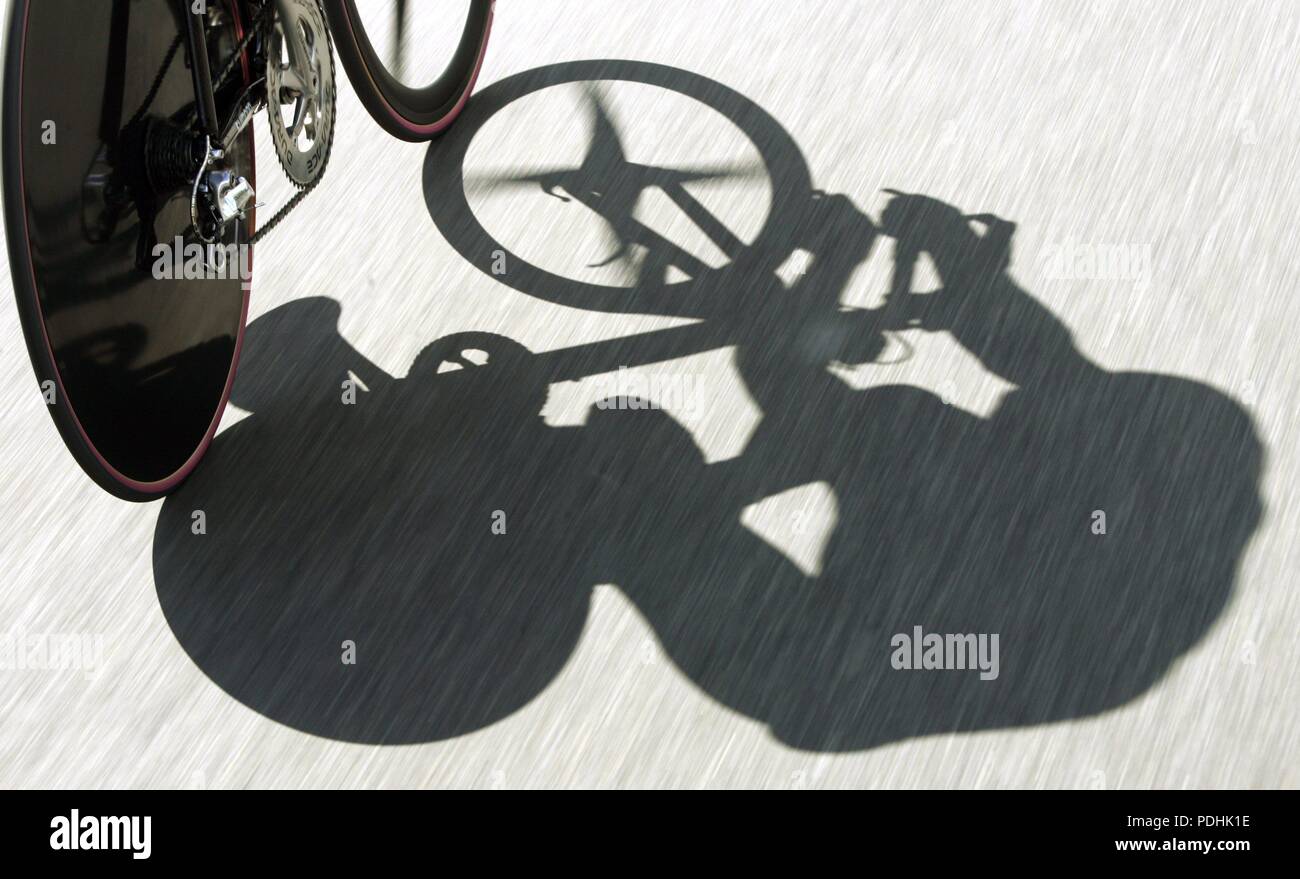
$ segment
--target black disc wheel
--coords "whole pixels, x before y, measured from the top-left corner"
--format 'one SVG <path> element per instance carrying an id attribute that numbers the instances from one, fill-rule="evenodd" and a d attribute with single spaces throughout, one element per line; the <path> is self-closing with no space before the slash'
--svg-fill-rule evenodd
<path id="1" fill-rule="evenodd" d="M 462 111 L 477 78 L 490 33 L 495 0 L 323 0 L 339 56 L 353 86 L 372 117 L 393 136 L 410 141 L 427 141 L 446 129 Z"/>
<path id="2" fill-rule="evenodd" d="M 62 437 L 80 465 L 102 488 L 129 500 L 147 500 L 171 491 L 192 471 L 216 432 L 234 377 L 248 303 L 253 216 L 229 224 L 216 244 L 203 246 L 191 229 L 191 198 L 196 162 L 194 92 L 183 39 L 185 5 L 166 0 L 13 0 L 8 31 L 3 104 L 3 172 L 5 219 L 18 310 L 40 388 Z M 235 51 L 243 29 L 237 4 L 208 3 L 207 42 L 214 74 Z M 226 149 L 226 169 L 255 183 L 252 128 Z M 250 79 L 247 57 L 218 92 L 218 107 L 222 112 Z"/>

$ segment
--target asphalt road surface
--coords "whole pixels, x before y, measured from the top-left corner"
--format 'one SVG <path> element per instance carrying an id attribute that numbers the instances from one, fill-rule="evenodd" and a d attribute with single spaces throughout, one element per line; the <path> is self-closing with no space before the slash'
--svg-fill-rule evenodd
<path id="1" fill-rule="evenodd" d="M 338 138 L 325 182 L 258 250 L 250 330 L 231 409 L 199 473 L 167 502 L 133 506 L 97 490 L 65 453 L 33 380 L 10 296 L 0 326 L 0 635 L 0 784 L 5 786 L 930 787 L 1295 787 L 1300 746 L 1299 449 L 1300 204 L 1299 11 L 1287 0 L 1181 2 L 567 2 L 502 0 L 478 95 L 454 132 L 431 148 L 388 139 L 341 84 Z M 75 637 L 85 646 L 80 669 L 21 668 L 14 646 Z M 966 670 L 929 668 L 928 635 L 975 635 Z M 869 317 L 897 274 L 916 294 L 888 334 Z M 287 196 L 259 119 L 260 197 L 275 206 Z"/>

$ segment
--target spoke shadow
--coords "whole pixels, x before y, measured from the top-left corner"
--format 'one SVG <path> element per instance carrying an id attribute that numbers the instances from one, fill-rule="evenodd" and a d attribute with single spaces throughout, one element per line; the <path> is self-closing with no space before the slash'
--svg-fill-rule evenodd
<path id="1" fill-rule="evenodd" d="M 1067 328 L 1010 277 L 1012 223 L 899 193 L 877 224 L 843 197 L 815 194 L 798 147 L 771 117 L 734 91 L 684 71 L 633 62 L 582 62 L 530 71 L 489 86 L 429 154 L 424 188 L 435 223 L 466 258 L 486 270 L 497 247 L 464 203 L 463 157 L 475 130 L 510 101 L 550 84 L 621 79 L 683 91 L 733 120 L 758 146 L 773 182 L 773 221 L 727 266 L 670 286 L 654 270 L 629 290 L 608 290 L 563 279 L 514 258 L 503 281 L 537 296 L 584 308 L 705 317 L 694 325 L 538 355 L 492 333 L 454 334 L 431 344 L 401 380 L 384 375 L 338 335 L 338 303 L 308 298 L 273 311 L 249 327 L 234 403 L 254 413 L 217 437 L 205 466 L 162 507 L 155 543 L 154 572 L 162 608 L 182 647 L 217 684 L 252 709 L 305 732 L 352 741 L 393 744 L 437 740 L 480 729 L 523 708 L 554 680 L 580 639 L 593 583 L 614 583 L 635 603 L 676 665 L 709 697 L 767 725 L 780 741 L 808 750 L 849 751 L 923 735 L 1082 718 L 1123 704 L 1149 689 L 1209 629 L 1231 596 L 1241 554 L 1263 515 L 1257 489 L 1264 453 L 1249 416 L 1228 396 L 1181 377 L 1104 371 L 1078 351 Z M 764 419 L 739 458 L 708 465 L 688 432 L 660 409 L 592 408 L 583 427 L 554 428 L 539 419 L 551 383 L 727 346 Z M 851 390 L 825 368 L 829 362 L 869 363 L 881 354 L 883 315 L 836 310 L 842 286 L 882 233 L 896 240 L 895 320 L 948 334 L 1017 389 L 985 420 L 913 386 Z M 809 575 L 739 522 L 744 506 L 813 481 L 830 486 L 838 515 L 817 573 Z M 895 634 L 998 633 L 1002 652 L 994 681 L 974 671 L 898 671 L 891 664 Z M 943 290 L 909 298 L 911 264 L 923 252 L 934 261 Z M 790 290 L 773 273 L 797 246 L 814 254 L 808 273 Z M 350 406 L 340 400 L 348 370 L 369 388 Z M 618 157 L 588 170 L 593 179 L 621 173 Z M 1106 511 L 1107 534 L 1094 534 L 1092 511 Z M 356 664 L 341 661 L 345 640 L 356 643 Z M 193 534 L 194 510 L 205 512 L 206 534 Z"/>

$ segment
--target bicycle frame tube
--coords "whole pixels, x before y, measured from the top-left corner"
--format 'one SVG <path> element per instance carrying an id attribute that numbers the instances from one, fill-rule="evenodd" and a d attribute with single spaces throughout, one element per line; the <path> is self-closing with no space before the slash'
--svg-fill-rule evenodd
<path id="1" fill-rule="evenodd" d="M 213 89 L 207 46 L 205 27 L 206 3 L 196 4 L 203 11 L 195 11 L 195 4 L 178 0 L 185 8 L 186 34 L 200 127 L 214 145 L 220 142 L 220 121 L 217 115 L 215 95 Z"/>
<path id="2" fill-rule="evenodd" d="M 100 138 L 105 143 L 112 143 L 118 135 L 122 121 L 124 72 L 126 61 L 131 10 L 128 0 L 115 0 L 112 10 L 110 43 L 105 78 L 106 86 L 103 97 L 100 124 Z M 118 89 L 110 86 L 114 83 L 119 84 Z"/>

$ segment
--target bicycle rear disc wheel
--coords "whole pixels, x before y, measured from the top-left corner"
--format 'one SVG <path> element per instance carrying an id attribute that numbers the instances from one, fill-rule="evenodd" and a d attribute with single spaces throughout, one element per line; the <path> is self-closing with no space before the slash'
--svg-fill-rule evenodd
<path id="1" fill-rule="evenodd" d="M 239 265 L 214 273 L 210 250 L 199 261 L 190 227 L 190 183 L 142 186 L 142 125 L 169 125 L 184 133 L 195 96 L 183 42 L 173 51 L 184 24 L 171 0 L 119 0 L 89 4 L 76 0 L 14 0 L 9 24 L 3 95 L 4 203 L 11 273 L 22 327 L 41 390 L 65 444 L 88 475 L 109 492 L 128 500 L 147 501 L 173 490 L 192 471 L 214 436 L 232 385 L 247 312 L 253 217 L 229 225 L 222 240 L 222 253 L 240 256 Z M 215 67 L 231 55 L 242 31 L 236 3 L 213 8 L 208 48 Z M 226 149 L 228 168 L 254 183 L 252 128 Z M 248 81 L 247 57 L 241 77 L 238 70 L 219 97 L 219 108 Z"/>
<path id="2" fill-rule="evenodd" d="M 357 94 L 375 121 L 395 137 L 414 142 L 429 140 L 447 128 L 461 112 L 477 79 L 490 33 L 495 0 L 323 0 L 340 59 Z M 448 45 L 440 51 L 444 36 Z"/>

